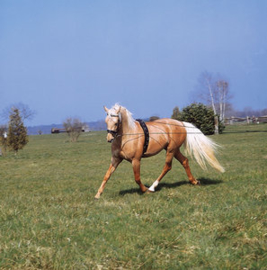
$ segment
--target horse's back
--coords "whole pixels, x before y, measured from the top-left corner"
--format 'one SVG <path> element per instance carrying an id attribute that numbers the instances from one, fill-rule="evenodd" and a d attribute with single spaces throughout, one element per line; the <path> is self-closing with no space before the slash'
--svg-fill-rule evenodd
<path id="1" fill-rule="evenodd" d="M 159 119 L 145 123 L 149 126 L 147 127 L 157 127 L 157 126 L 167 131 L 167 130 L 169 131 L 168 133 L 172 132 L 170 131 L 184 130 L 185 132 L 185 127 L 183 123 L 183 122 L 174 119 L 166 118 L 161 118 L 163 119 Z"/>
<path id="2" fill-rule="evenodd" d="M 175 126 L 179 126 L 183 127 L 183 125 L 184 127 L 183 122 L 173 119 L 169 118 L 160 118 L 162 119 L 157 119 L 153 121 L 149 122 L 152 123 L 159 123 L 170 124 Z"/>
<path id="3" fill-rule="evenodd" d="M 149 135 L 152 139 L 151 141 L 159 142 L 160 141 L 162 145 L 166 145 L 165 146 L 164 148 L 169 146 L 174 148 L 179 147 L 182 145 L 185 140 L 186 136 L 186 130 L 184 126 L 183 122 L 173 119 L 165 118 L 161 118 L 163 119 L 159 119 L 152 121 L 146 123 L 149 131 Z"/>

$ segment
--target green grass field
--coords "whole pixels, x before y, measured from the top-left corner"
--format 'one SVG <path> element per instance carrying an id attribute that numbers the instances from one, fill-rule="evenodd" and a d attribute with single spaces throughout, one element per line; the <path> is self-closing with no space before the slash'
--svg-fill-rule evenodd
<path id="1" fill-rule="evenodd" d="M 133 178 L 131 164 L 123 162 L 112 176 L 100 200 L 93 200 L 110 162 L 110 144 L 106 143 L 106 132 L 93 132 L 82 135 L 77 143 L 69 143 L 65 134 L 31 136 L 29 144 L 16 156 L 10 152 L 0 159 L 0 269 L 266 269 L 267 265 L 267 125 L 227 127 L 222 135 L 211 137 L 223 146 L 218 158 L 227 171 L 222 175 L 211 169 L 204 171 L 193 161 L 190 162 L 193 175 L 201 181 L 202 186 L 193 186 L 188 183 L 186 175 L 181 165 L 175 161 L 172 170 L 164 178 L 154 194 L 141 194 Z M 157 156 L 142 160 L 141 175 L 143 183 L 149 186 L 158 177 L 164 164 L 164 151 Z"/>

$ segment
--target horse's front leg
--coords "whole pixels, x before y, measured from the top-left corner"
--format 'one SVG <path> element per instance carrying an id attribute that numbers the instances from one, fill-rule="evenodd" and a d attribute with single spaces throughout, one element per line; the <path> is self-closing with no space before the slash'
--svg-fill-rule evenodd
<path id="1" fill-rule="evenodd" d="M 147 187 L 144 186 L 141 181 L 140 176 L 140 161 L 139 159 L 135 159 L 132 161 L 132 165 L 135 179 L 136 182 L 139 186 L 142 192 L 146 192 L 147 191 Z"/>
<path id="2" fill-rule="evenodd" d="M 122 159 L 120 159 L 112 157 L 111 163 L 105 175 L 101 185 L 99 189 L 98 190 L 97 194 L 95 196 L 96 199 L 99 199 L 101 195 L 102 194 L 106 184 L 109 179 L 111 175 L 116 169 L 120 163 L 121 163 Z"/>

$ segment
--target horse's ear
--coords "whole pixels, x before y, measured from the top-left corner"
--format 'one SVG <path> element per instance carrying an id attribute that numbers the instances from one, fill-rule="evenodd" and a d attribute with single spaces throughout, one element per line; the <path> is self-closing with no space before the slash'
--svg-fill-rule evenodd
<path id="1" fill-rule="evenodd" d="M 106 106 L 104 106 L 104 110 L 108 113 L 108 110 Z"/>

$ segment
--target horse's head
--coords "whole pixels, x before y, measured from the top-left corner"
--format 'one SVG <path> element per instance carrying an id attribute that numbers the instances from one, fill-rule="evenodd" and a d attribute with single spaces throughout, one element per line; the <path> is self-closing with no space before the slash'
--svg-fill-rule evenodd
<path id="1" fill-rule="evenodd" d="M 106 122 L 107 126 L 107 133 L 108 131 L 107 137 L 107 141 L 111 143 L 116 137 L 118 133 L 120 121 L 120 114 L 121 106 L 116 106 L 111 109 L 109 109 L 104 106 L 104 110 L 106 111 L 107 115 L 105 122 Z"/>

